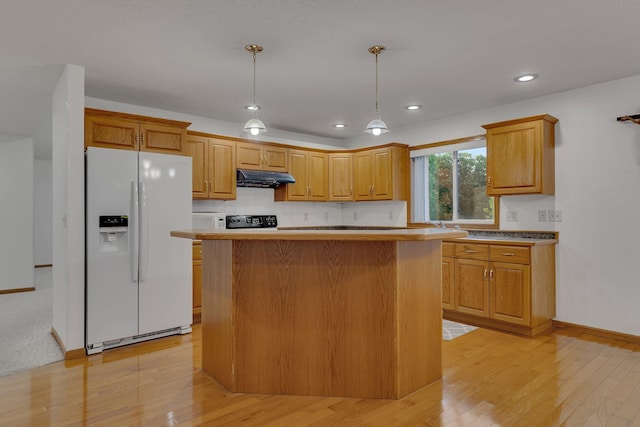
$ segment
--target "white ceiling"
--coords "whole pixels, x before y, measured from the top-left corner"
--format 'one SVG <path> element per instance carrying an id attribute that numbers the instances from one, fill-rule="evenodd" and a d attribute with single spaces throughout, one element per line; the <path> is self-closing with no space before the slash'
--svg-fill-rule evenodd
<path id="1" fill-rule="evenodd" d="M 64 63 L 85 66 L 87 96 L 243 123 L 251 114 L 241 107 L 252 102 L 252 57 L 243 47 L 251 42 L 262 45 L 265 50 L 257 55 L 257 103 L 262 106 L 259 116 L 269 128 L 337 138 L 360 135 L 365 124 L 374 117 L 375 59 L 366 48 L 379 43 L 388 47 L 379 57 L 379 97 L 381 116 L 392 129 L 422 121 L 640 74 L 640 56 L 636 50 L 640 35 L 640 1 L 636 0 L 273 0 L 19 0 L 0 0 L 0 134 L 30 135 L 46 118 L 51 92 Z M 540 78 L 528 84 L 516 84 L 512 77 L 527 72 L 538 73 Z M 411 113 L 403 107 L 411 102 L 423 105 L 424 109 Z M 342 121 L 349 126 L 339 131 L 331 125 Z"/>

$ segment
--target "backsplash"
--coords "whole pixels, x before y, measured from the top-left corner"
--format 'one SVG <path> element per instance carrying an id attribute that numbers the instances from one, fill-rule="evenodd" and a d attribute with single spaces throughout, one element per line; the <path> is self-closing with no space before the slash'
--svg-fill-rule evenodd
<path id="1" fill-rule="evenodd" d="M 277 214 L 279 225 L 284 226 L 346 225 L 381 226 L 406 226 L 406 201 L 347 202 L 343 203 L 331 202 L 274 202 L 274 189 L 237 187 L 237 200 L 224 201 L 220 200 L 193 200 L 193 212 L 219 212 L 227 215 L 244 214 Z"/>
<path id="2" fill-rule="evenodd" d="M 484 230 L 467 230 L 470 236 L 485 237 L 501 237 L 519 239 L 533 239 L 539 240 L 556 239 L 556 234 L 552 232 L 534 231 L 524 231 Z"/>

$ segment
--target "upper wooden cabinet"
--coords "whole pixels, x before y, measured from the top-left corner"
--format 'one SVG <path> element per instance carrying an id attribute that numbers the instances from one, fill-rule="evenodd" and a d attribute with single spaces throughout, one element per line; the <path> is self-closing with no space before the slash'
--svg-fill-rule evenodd
<path id="1" fill-rule="evenodd" d="M 295 178 L 296 182 L 292 184 L 283 185 L 278 187 L 275 192 L 275 201 L 294 201 L 298 200 L 319 201 L 328 201 L 328 157 L 326 153 L 312 151 L 288 149 L 288 172 Z"/>
<path id="2" fill-rule="evenodd" d="M 555 190 L 554 139 L 554 126 L 558 119 L 549 115 L 540 115 L 515 120 L 483 125 L 486 130 L 487 156 L 487 194 L 493 196 L 523 194 L 554 194 Z"/>
<path id="3" fill-rule="evenodd" d="M 287 167 L 287 149 L 282 147 L 257 143 L 251 143 L 237 142 L 236 165 L 238 169 L 261 170 L 267 171 L 288 172 Z"/>
<path id="4" fill-rule="evenodd" d="M 87 108 L 85 112 L 85 148 L 89 146 L 108 148 L 135 150 L 171 154 L 187 155 L 186 146 L 186 129 L 191 123 L 106 111 Z"/>
<path id="5" fill-rule="evenodd" d="M 391 145 L 386 147 L 360 151 L 353 153 L 354 200 L 406 200 L 408 191 L 409 163 L 409 152 L 406 146 Z"/>
<path id="6" fill-rule="evenodd" d="M 354 201 L 353 190 L 353 157 L 352 153 L 332 153 L 328 155 L 329 167 L 329 201 Z"/>
<path id="7" fill-rule="evenodd" d="M 212 135 L 188 132 L 187 137 L 187 153 L 193 158 L 192 165 L 193 180 L 192 189 L 194 199 L 221 199 L 228 200 L 236 198 L 236 171 L 235 167 L 236 157 L 236 146 L 234 142 L 216 138 Z"/>

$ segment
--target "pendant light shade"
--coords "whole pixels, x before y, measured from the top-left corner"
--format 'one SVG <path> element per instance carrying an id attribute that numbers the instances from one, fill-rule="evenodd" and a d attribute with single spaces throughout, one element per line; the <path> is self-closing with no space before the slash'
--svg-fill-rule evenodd
<path id="1" fill-rule="evenodd" d="M 378 102 L 378 55 L 386 48 L 380 45 L 376 45 L 369 48 L 368 52 L 375 55 L 376 73 L 375 87 L 376 89 L 375 96 L 375 100 L 376 118 L 370 121 L 363 132 L 376 136 L 390 132 L 387 126 L 382 120 L 379 113 Z"/>
<path id="2" fill-rule="evenodd" d="M 376 136 L 390 132 L 386 124 L 381 119 L 377 118 L 370 121 L 365 129 L 365 132 Z"/>
<path id="3" fill-rule="evenodd" d="M 255 85 L 256 65 L 256 54 L 262 51 L 264 47 L 252 44 L 245 46 L 246 50 L 252 53 L 253 57 L 253 102 L 251 110 L 252 112 L 252 118 L 245 123 L 243 131 L 249 133 L 254 136 L 266 131 L 266 128 L 263 122 L 257 118 L 257 110 L 260 108 L 256 106 L 255 97 L 255 91 L 256 83 Z"/>
<path id="4" fill-rule="evenodd" d="M 253 135 L 257 135 L 262 132 L 266 131 L 265 125 L 262 121 L 255 117 L 254 117 L 249 120 L 246 123 L 243 130 L 252 134 Z"/>

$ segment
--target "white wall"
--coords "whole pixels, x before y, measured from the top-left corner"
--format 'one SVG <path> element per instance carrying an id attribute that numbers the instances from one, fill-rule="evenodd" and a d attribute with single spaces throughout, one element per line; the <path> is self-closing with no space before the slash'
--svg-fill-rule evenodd
<path id="1" fill-rule="evenodd" d="M 640 211 L 640 125 L 615 121 L 618 116 L 640 113 L 640 76 L 624 79 L 437 120 L 401 129 L 393 129 L 378 142 L 396 141 L 413 145 L 452 139 L 484 133 L 482 124 L 547 113 L 560 119 L 556 126 L 556 196 L 506 196 L 501 198 L 501 229 L 556 230 L 560 232 L 560 243 L 557 248 L 557 320 L 640 336 L 640 312 L 637 308 L 640 292 L 636 265 L 640 259 L 640 229 L 637 225 Z M 562 211 L 562 222 L 537 222 L 537 209 L 554 209 Z M 359 137 L 347 142 L 351 148 L 370 144 L 371 138 Z M 517 210 L 518 222 L 506 222 L 506 210 Z"/>
<path id="2" fill-rule="evenodd" d="M 51 264 L 53 256 L 52 249 L 52 242 L 53 236 L 52 225 L 52 196 L 53 192 L 52 181 L 52 160 L 47 160 L 35 159 L 34 164 L 34 223 L 33 227 L 34 233 L 34 261 L 35 265 L 44 265 Z"/>
<path id="3" fill-rule="evenodd" d="M 0 290 L 34 287 L 33 222 L 33 194 L 34 146 L 32 138 L 0 143 L 0 199 L 1 203 L 0 218 Z"/>
<path id="4" fill-rule="evenodd" d="M 54 90 L 52 101 L 52 113 L 53 127 L 52 132 L 53 226 L 53 325 L 67 351 L 84 348 L 84 68 L 72 65 L 66 65 Z"/>

